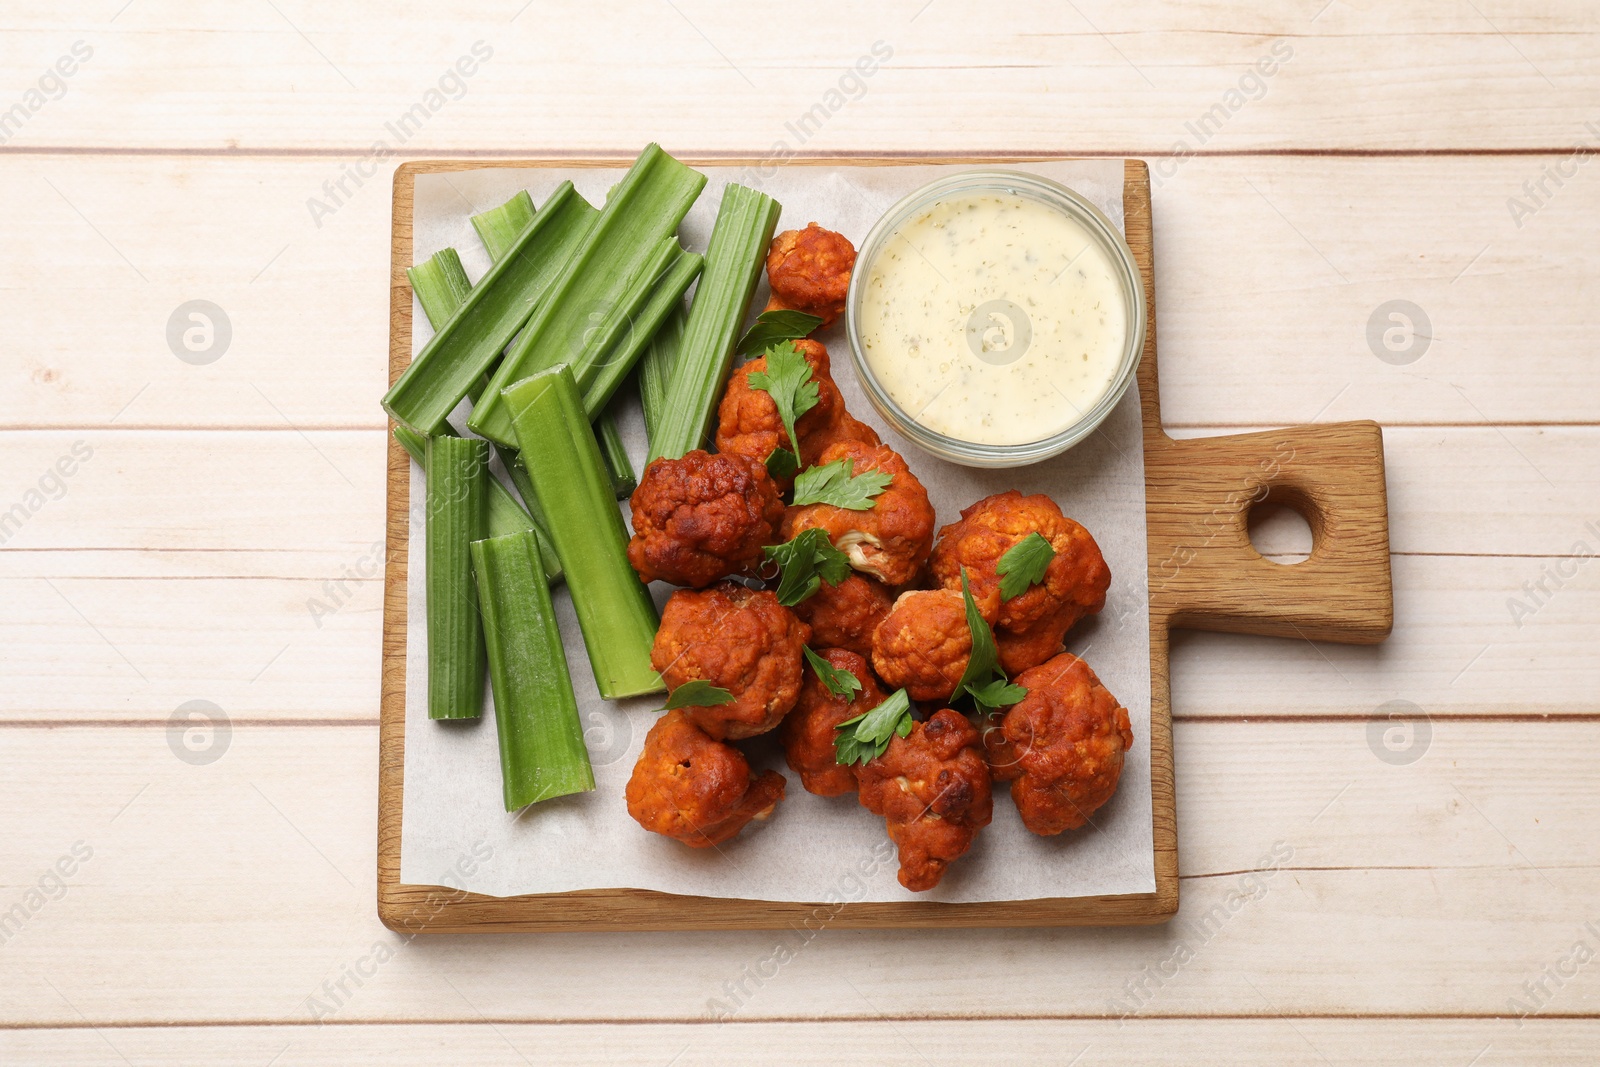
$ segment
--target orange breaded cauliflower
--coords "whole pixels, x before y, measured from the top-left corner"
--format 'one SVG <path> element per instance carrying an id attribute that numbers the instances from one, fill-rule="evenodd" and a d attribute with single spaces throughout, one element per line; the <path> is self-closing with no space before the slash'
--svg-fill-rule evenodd
<path id="1" fill-rule="evenodd" d="M 1013 675 L 1044 661 L 1060 650 L 1064 634 L 1079 620 L 1102 609 L 1110 582 L 1110 572 L 1093 537 L 1079 524 L 1065 516 L 1047 495 L 1026 496 L 1014 490 L 982 499 L 962 511 L 960 520 L 943 528 L 930 559 L 930 570 L 945 589 L 959 590 L 964 567 L 977 608 L 995 628 L 1002 666 Z M 1041 580 L 1010 599 L 1002 601 L 998 565 L 1004 554 L 1035 532 L 1046 539 L 1055 552 Z"/>
<path id="2" fill-rule="evenodd" d="M 1019 675 L 1015 683 L 1028 689 L 1028 695 L 1005 714 L 1002 727 L 1005 746 L 990 746 L 992 759 L 998 748 L 1004 765 L 1009 750 L 1010 767 L 1001 773 L 1015 778 L 1011 793 L 1026 828 L 1046 837 L 1082 826 L 1115 793 L 1126 752 L 1134 743 L 1128 714 L 1082 659 L 1064 653 Z"/>
<path id="3" fill-rule="evenodd" d="M 872 658 L 874 668 L 889 688 L 905 688 L 912 700 L 945 703 L 952 697 L 969 663 L 972 651 L 972 638 L 961 593 L 942 589 L 903 592 L 874 632 Z"/>
<path id="4" fill-rule="evenodd" d="M 793 448 L 774 401 L 765 390 L 752 387 L 748 379 L 753 372 L 765 372 L 767 364 L 765 355 L 750 361 L 733 371 L 719 406 L 716 446 L 720 453 L 739 453 L 763 464 L 776 448 Z M 818 403 L 798 418 L 795 429 L 799 439 L 799 455 L 803 466 L 811 466 L 826 447 L 838 440 L 855 440 L 878 444 L 877 432 L 850 416 L 832 378 L 830 358 L 825 346 L 813 340 L 804 339 L 793 342 L 810 366 L 818 389 Z"/>
<path id="5" fill-rule="evenodd" d="M 979 732 L 984 752 L 995 782 L 1007 782 L 1015 780 L 1021 773 L 1015 747 L 1005 736 L 1003 727 L 1006 710 L 984 714 L 975 724 Z"/>
<path id="6" fill-rule="evenodd" d="M 856 768 L 836 763 L 836 726 L 877 706 L 887 697 L 862 656 L 843 649 L 825 649 L 820 654 L 831 666 L 854 675 L 862 687 L 849 698 L 837 696 L 827 688 L 808 664 L 796 706 L 783 720 L 779 733 L 789 767 L 799 774 L 806 790 L 817 795 L 836 796 L 856 789 Z"/>
<path id="7" fill-rule="evenodd" d="M 812 627 L 812 647 L 846 649 L 864 656 L 871 656 L 874 632 L 878 624 L 890 611 L 893 598 L 881 582 L 852 571 L 838 586 L 823 580 L 816 593 L 794 606 L 793 610 L 798 617 Z"/>
<path id="8" fill-rule="evenodd" d="M 737 834 L 749 821 L 766 819 L 784 795 L 785 777 L 774 771 L 765 771 L 753 780 L 744 754 L 702 731 L 681 709 L 667 712 L 652 727 L 624 792 L 629 813 L 644 829 L 676 839 L 696 849 L 717 846 Z"/>
<path id="9" fill-rule="evenodd" d="M 671 691 L 696 678 L 732 693 L 732 703 L 684 709 L 689 720 L 716 739 L 741 739 L 772 730 L 795 703 L 801 682 L 802 649 L 811 631 L 777 600 L 776 594 L 725 581 L 700 591 L 678 590 L 668 601 L 652 648 L 651 661 Z"/>
<path id="10" fill-rule="evenodd" d="M 852 244 L 840 234 L 822 228 L 812 221 L 805 229 L 784 231 L 772 239 L 766 263 L 771 295 L 766 310 L 798 310 L 823 318 L 820 329 L 830 326 L 844 311 L 856 253 Z"/>
<path id="11" fill-rule="evenodd" d="M 855 511 L 828 504 L 813 504 L 788 508 L 782 527 L 782 539 L 786 541 L 808 528 L 823 528 L 834 546 L 844 552 L 853 568 L 894 587 L 912 582 L 924 564 L 932 547 L 935 514 L 925 489 L 898 454 L 886 446 L 847 441 L 830 445 L 817 459 L 818 466 L 845 459 L 852 459 L 854 476 L 870 470 L 882 470 L 892 475 L 892 481 L 866 511 Z"/>
<path id="12" fill-rule="evenodd" d="M 978 832 L 992 820 L 991 773 L 980 749 L 978 733 L 964 716 L 950 709 L 941 709 L 905 737 L 893 737 L 883 755 L 857 768 L 859 799 L 867 809 L 885 818 L 890 839 L 898 846 L 900 865 L 898 879 L 904 887 L 917 893 L 937 886 L 949 864 L 967 851 Z"/>
<path id="13" fill-rule="evenodd" d="M 1101 610 L 1111 576 L 1096 542 L 1084 527 L 1064 515 L 1054 501 L 1043 494 L 1028 496 L 1012 490 L 982 499 L 962 510 L 960 520 L 942 528 L 930 562 L 930 568 L 944 588 L 961 589 L 961 568 L 965 567 L 973 597 L 984 617 L 1001 630 L 1018 634 L 1067 608 L 1081 617 Z M 1002 556 L 1034 532 L 1040 534 L 1056 550 L 1041 581 L 1002 603 L 997 567 Z"/>
<path id="14" fill-rule="evenodd" d="M 659 458 L 649 465 L 631 498 L 634 532 L 627 549 L 630 562 L 644 581 L 660 580 L 683 586 L 702 587 L 725 576 L 745 571 L 762 560 L 762 547 L 774 539 L 785 509 L 778 488 L 762 464 L 739 454 L 712 455 L 697 449 L 678 459 Z"/>
<path id="15" fill-rule="evenodd" d="M 1018 634 L 996 629 L 995 634 L 998 657 L 1001 668 L 1010 676 L 1014 677 L 1031 668 L 1047 661 L 1062 651 L 1066 632 L 1078 619 L 1070 612 L 1064 612 L 1048 617 L 1026 632 Z"/>

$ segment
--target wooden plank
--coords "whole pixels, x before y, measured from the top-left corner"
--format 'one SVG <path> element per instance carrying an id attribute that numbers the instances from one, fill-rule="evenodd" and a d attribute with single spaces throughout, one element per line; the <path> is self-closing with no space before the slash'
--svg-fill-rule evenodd
<path id="1" fill-rule="evenodd" d="M 244 6 L 208 10 L 203 21 L 178 0 L 141 0 L 137 8 L 93 18 L 34 4 L 14 15 L 3 83 L 26 87 L 78 38 L 95 48 L 66 93 L 29 119 L 14 143 L 51 148 L 318 149 L 355 160 L 377 140 L 427 152 L 627 149 L 654 138 L 686 148 L 739 150 L 774 142 L 835 150 L 921 149 L 925 130 L 939 130 L 940 147 L 982 150 L 997 146 L 1141 154 L 1168 151 L 1177 141 L 1203 151 L 1297 147 L 1375 149 L 1544 147 L 1577 143 L 1593 113 L 1592 18 L 1580 0 L 1496 3 L 1261 7 L 1237 0 L 1191 9 L 1134 10 L 1102 0 L 1071 7 L 1040 2 L 1001 6 L 951 2 L 878 11 L 836 2 L 749 19 L 737 4 L 707 0 L 631 10 L 624 24 L 606 9 L 503 6 L 395 13 L 380 4 Z M 481 39 L 493 56 L 434 102 L 424 96 Z M 1269 79 L 1230 92 L 1280 38 L 1292 53 Z M 878 43 L 891 53 L 866 80 L 844 77 Z M 401 135 L 387 127 L 420 102 L 422 120 Z M 706 99 L 718 99 L 717 122 L 705 121 Z"/>
<path id="2" fill-rule="evenodd" d="M 1600 182 L 1573 180 L 1550 192 L 1538 214 L 1515 221 L 1507 206 L 1549 163 L 1537 158 L 1302 161 L 1281 169 L 1258 159 L 1199 160 L 1157 191 L 1158 281 L 1162 294 L 1164 416 L 1172 426 L 1373 419 L 1386 423 L 1595 422 L 1600 369 L 1583 354 L 1596 326 L 1596 303 L 1589 295 L 1600 267 L 1595 249 L 1580 250 L 1572 230 L 1600 216 Z M 1378 328 L 1378 344 L 1398 365 L 1379 358 L 1369 339 L 1369 323 L 1395 299 L 1420 307 L 1405 353 L 1388 353 Z M 1577 395 L 1557 396 L 1553 382 L 1571 382 Z M 1389 340 L 1404 345 L 1404 331 Z"/>
<path id="3" fill-rule="evenodd" d="M 381 635 L 380 592 L 375 582 L 347 582 L 343 601 L 323 584 L 340 578 L 342 563 L 306 578 L 192 577 L 174 585 L 138 578 L 51 578 L 70 604 L 38 577 L 0 579 L 9 611 L 0 621 L 0 644 L 13 652 L 0 659 L 0 721 L 124 718 L 163 721 L 183 700 L 208 699 L 244 718 L 375 720 Z M 1600 566 L 1553 557 L 1401 556 L 1394 561 L 1396 620 L 1394 634 L 1378 649 L 1178 631 L 1171 652 L 1173 708 L 1178 717 L 1289 715 L 1366 717 L 1389 699 L 1408 699 L 1435 715 L 1592 715 L 1600 710 L 1600 651 L 1593 640 L 1593 621 L 1600 612 Z M 1508 602 L 1532 603 L 1520 586 L 1543 580 L 1551 593 L 1532 614 L 1514 619 Z M 1547 575 L 1559 566 L 1576 572 L 1558 587 Z M 366 552 L 361 548 L 345 562 L 355 567 Z M 1570 536 L 1582 537 L 1582 525 L 1574 520 Z"/>
<path id="4" fill-rule="evenodd" d="M 306 1027 L 258 1026 L 0 1031 L 0 1053 L 15 1061 L 119 1065 L 128 1062 L 202 1063 L 215 1067 L 256 1067 L 273 1061 L 282 1067 L 335 1067 L 358 1062 L 429 1067 L 445 1062 L 511 1067 L 541 1062 L 603 1062 L 621 1067 L 658 1067 L 670 1057 L 680 1067 L 731 1062 L 792 1065 L 860 1065 L 989 1062 L 1002 1041 L 1009 1061 L 1066 1064 L 1075 1054 L 1083 1067 L 1121 1063 L 1182 1064 L 1188 1067 L 1324 1067 L 1328 1062 L 1355 1067 L 1389 1067 L 1399 1047 L 1413 1063 L 1468 1064 L 1474 1056 L 1491 1066 L 1580 1067 L 1590 1064 L 1600 1025 L 1595 1020 L 1531 1019 L 1519 1030 L 1506 1021 L 1483 1019 L 1231 1019 L 1227 1020 L 1053 1021 L 958 1022 L 930 1020 L 717 1024 L 561 1025 L 491 1023 Z"/>
<path id="5" fill-rule="evenodd" d="M 1600 366 L 1584 356 L 1600 322 L 1591 292 L 1600 281 L 1600 253 L 1586 237 L 1600 216 L 1600 184 L 1579 174 L 1518 230 L 1505 205 L 1550 162 L 1535 156 L 1415 159 L 1195 159 L 1154 192 L 1166 425 L 1253 427 L 1354 418 L 1411 424 L 1595 422 Z M 0 266 L 0 314 L 13 326 L 14 356 L 0 364 L 0 427 L 122 427 L 383 428 L 386 254 L 390 218 L 386 172 L 371 180 L 318 230 L 303 203 L 338 167 L 328 159 L 73 158 L 71 163 L 21 155 L 0 169 L 0 195 L 38 208 L 14 215 L 8 231 L 15 254 Z M 194 367 L 175 358 L 164 339 L 168 316 L 191 299 L 207 299 L 224 308 L 234 326 L 231 347 L 213 364 Z M 1402 367 L 1380 361 L 1366 345 L 1366 322 L 1380 303 L 1407 298 L 1425 309 L 1436 337 L 1419 361 Z"/>
<path id="6" fill-rule="evenodd" d="M 0 497 L 0 577 L 193 578 L 210 577 L 351 579 L 381 576 L 382 432 L 140 431 L 100 429 L 80 431 L 0 431 L 0 482 L 10 499 Z"/>
<path id="7" fill-rule="evenodd" d="M 183 702 L 203 698 L 240 717 L 373 719 L 375 712 L 381 591 L 375 581 L 346 582 L 336 573 L 323 580 L 197 578 L 179 583 L 138 579 L 0 579 L 0 594 L 9 609 L 0 623 L 0 643 L 8 650 L 0 669 L 0 713 L 4 718 L 52 721 L 66 718 L 164 720 Z M 348 564 L 354 568 L 372 559 L 371 547 L 352 553 Z"/>
<path id="8" fill-rule="evenodd" d="M 0 577 L 334 579 L 367 552 L 381 529 L 382 432 L 309 431 L 304 437 L 275 431 L 0 431 L 0 482 L 12 495 L 0 499 L 0 515 L 38 489 L 38 510 L 0 528 Z M 1564 556 L 1586 535 L 1586 524 L 1600 515 L 1587 513 L 1584 487 L 1600 482 L 1600 431 L 1590 427 L 1401 427 L 1384 429 L 1393 550 L 1403 554 Z M 1288 523 L 1270 525 L 1255 542 L 1269 556 L 1288 550 Z M 68 463 L 64 494 L 49 473 L 76 446 L 93 452 L 89 462 Z M 1196 437 L 1216 431 L 1187 430 L 1177 436 Z"/>
<path id="9" fill-rule="evenodd" d="M 1506 1014 L 1506 1001 L 1572 947 L 1600 898 L 1600 845 L 1588 824 L 1600 800 L 1597 723 L 1435 722 L 1425 757 L 1404 767 L 1375 757 L 1361 723 L 1180 723 L 1177 733 L 1184 905 L 1171 926 L 1138 929 L 944 931 L 935 936 L 824 929 L 772 978 L 748 989 L 740 1019 L 946 1015 L 1104 1016 L 1129 983 L 1189 939 L 1195 956 L 1156 991 L 1138 1017 L 1253 1014 Z M 0 835 L 0 914 L 80 839 L 94 850 L 61 899 L 48 901 L 1 947 L 0 1020 L 43 1025 L 140 1022 L 315 1021 L 305 1000 L 383 944 L 395 954 L 338 1004 L 331 1022 L 445 1020 L 702 1019 L 790 933 L 699 932 L 688 952 L 681 936 L 595 934 L 407 941 L 381 927 L 372 909 L 377 734 L 370 727 L 237 727 L 220 759 L 203 766 L 179 761 L 161 729 L 11 728 L 0 731 L 0 810 L 37 812 Z M 1600 987 L 1589 969 L 1556 993 L 1546 1012 L 1600 1014 Z M 1202 917 L 1236 893 L 1254 898 L 1224 919 Z M 1277 863 L 1283 869 L 1257 880 L 1247 872 Z M 973 988 L 1005 989 L 1005 997 L 973 997 Z"/>

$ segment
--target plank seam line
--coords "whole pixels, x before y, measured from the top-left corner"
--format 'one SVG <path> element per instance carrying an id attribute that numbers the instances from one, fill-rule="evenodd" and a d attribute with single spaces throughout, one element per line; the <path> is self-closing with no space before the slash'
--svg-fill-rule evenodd
<path id="1" fill-rule="evenodd" d="M 1328 713 L 1237 715 L 1174 714 L 1171 721 L 1188 725 L 1344 724 L 1366 722 L 1372 713 L 1364 710 L 1346 714 Z M 1600 713 L 1453 713 L 1430 714 L 1428 721 L 1469 724 L 1600 724 Z M 141 728 L 165 729 L 169 723 L 166 717 L 132 718 L 81 718 L 64 716 L 55 718 L 0 718 L 0 729 Z M 375 727 L 381 723 L 378 717 L 281 717 L 230 717 L 230 725 L 237 728 L 320 728 Z"/>
<path id="2" fill-rule="evenodd" d="M 1178 153 L 1129 149 L 1088 149 L 1071 153 L 1072 158 L 1161 159 L 1286 157 L 1326 158 L 1538 157 L 1567 155 L 1588 146 L 1572 144 L 1522 147 L 1379 148 L 1300 147 L 1217 150 Z M 29 156 L 140 156 L 218 158 L 360 158 L 370 152 L 370 145 L 309 147 L 265 146 L 247 148 L 178 146 L 2 145 L 0 155 Z M 615 149 L 466 148 L 397 155 L 396 162 L 468 159 L 519 159 L 559 161 L 626 160 L 637 154 L 637 145 Z M 1004 157 L 1025 161 L 1063 158 L 1063 153 L 1028 149 L 983 149 L 966 147 L 940 150 L 898 150 L 842 149 L 807 153 L 807 159 L 850 159 L 889 156 L 904 158 Z M 761 150 L 697 150 L 673 146 L 673 155 L 716 163 L 722 160 L 761 158 Z"/>
<path id="3" fill-rule="evenodd" d="M 975 1015 L 929 1013 L 912 1015 L 802 1016 L 736 1016 L 723 1020 L 702 1017 L 618 1018 L 596 1017 L 539 1018 L 475 1016 L 471 1018 L 335 1019 L 144 1020 L 129 1021 L 53 1020 L 0 1022 L 0 1030 L 24 1031 L 106 1029 L 211 1029 L 256 1027 L 263 1028 L 340 1026 L 465 1026 L 486 1025 L 569 1026 L 692 1026 L 818 1024 L 859 1025 L 863 1024 L 1037 1022 L 1115 1022 L 1117 1015 L 1024 1013 Z M 1350 1013 L 1151 1013 L 1140 1013 L 1138 1021 L 1280 1021 L 1286 1019 L 1338 1021 L 1494 1021 L 1510 1018 L 1504 1014 L 1474 1012 Z M 1548 1011 L 1524 1022 L 1579 1021 L 1600 1020 L 1598 1013 Z"/>
<path id="4" fill-rule="evenodd" d="M 227 433 L 345 432 L 358 433 L 388 432 L 388 424 L 320 424 L 301 423 L 294 427 L 281 424 L 191 424 L 139 423 L 86 423 L 0 424 L 0 433 L 91 432 L 204 432 Z M 1590 429 L 1600 427 L 1600 420 L 1506 420 L 1491 422 L 1439 421 L 1435 422 L 1373 420 L 1385 429 L 1444 429 L 1489 430 L 1499 428 L 1569 428 Z M 1163 422 L 1164 430 L 1227 430 L 1253 433 L 1295 428 L 1293 424 L 1258 421 L 1233 423 Z M 1202 440 L 1206 438 L 1181 438 L 1177 440 Z"/>
<path id="5" fill-rule="evenodd" d="M 0 574 L 0 580 L 26 580 L 44 578 L 68 580 L 119 581 L 249 581 L 320 582 L 330 578 L 328 574 L 228 574 L 140 575 L 53 573 L 48 575 L 32 574 Z M 262 547 L 220 548 L 188 548 L 117 546 L 32 547 L 0 548 L 0 559 L 7 552 L 43 554 L 56 553 L 131 553 L 159 556 L 180 556 L 190 553 L 204 554 L 233 553 L 244 555 L 265 555 L 296 551 L 313 554 L 310 550 L 277 549 Z M 1445 559 L 1506 559 L 1563 560 L 1569 558 L 1570 553 L 1552 551 L 1527 553 L 1428 551 L 1404 550 L 1389 553 L 1394 558 Z M 1305 553 L 1286 550 L 1261 553 L 1268 559 L 1292 556 L 1304 558 Z M 341 576 L 341 580 L 353 584 L 382 582 L 382 575 L 367 578 Z"/>

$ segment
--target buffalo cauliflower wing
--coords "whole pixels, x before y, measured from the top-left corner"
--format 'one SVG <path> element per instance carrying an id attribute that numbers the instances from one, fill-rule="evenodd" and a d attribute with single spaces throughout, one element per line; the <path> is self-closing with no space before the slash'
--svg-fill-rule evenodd
<path id="1" fill-rule="evenodd" d="M 773 540 L 785 510 L 778 488 L 762 464 L 738 453 L 713 455 L 697 449 L 678 459 L 659 458 L 649 465 L 632 496 L 633 534 L 627 548 L 629 560 L 644 582 L 660 580 L 683 586 L 702 587 L 727 576 L 750 569 L 762 559 L 762 547 Z"/>
<path id="2" fill-rule="evenodd" d="M 994 626 L 1001 666 L 1013 675 L 1046 661 L 1060 651 L 1066 632 L 1085 616 L 1103 609 L 1111 575 L 1096 542 L 1086 529 L 1065 515 L 1047 495 L 1026 496 L 1014 490 L 982 499 L 962 511 L 960 520 L 941 529 L 929 566 L 937 581 L 947 589 L 960 590 L 963 568 L 979 611 Z M 1008 600 L 1002 599 L 998 566 L 1004 554 L 1035 532 L 1049 542 L 1054 552 L 1040 580 Z"/>
<path id="3" fill-rule="evenodd" d="M 972 638 L 961 593 L 942 589 L 909 591 L 901 594 L 873 634 L 872 666 L 890 688 L 905 688 L 914 701 L 945 703 L 951 698 L 967 668 L 972 652 Z"/>
<path id="4" fill-rule="evenodd" d="M 844 311 L 857 251 L 846 237 L 810 222 L 805 229 L 784 231 L 776 236 L 769 247 L 766 265 L 771 294 L 766 310 L 797 310 L 823 318 L 820 329 L 831 325 Z"/>
<path id="5" fill-rule="evenodd" d="M 1013 775 L 1012 795 L 1026 828 L 1045 837 L 1082 826 L 1116 791 L 1125 754 L 1134 742 L 1128 715 L 1084 661 L 1064 653 L 1021 674 L 1015 682 L 1028 689 L 1028 695 L 1005 714 L 1002 725 L 1005 746 L 990 746 L 991 760 L 999 747 L 1003 760 L 1008 750 L 1011 765 L 996 776 Z"/>
<path id="6" fill-rule="evenodd" d="M 651 651 L 651 662 L 671 691 L 696 678 L 732 694 L 732 702 L 714 706 L 684 708 L 688 719 L 717 740 L 747 738 L 773 729 L 795 703 L 801 682 L 802 650 L 811 632 L 769 591 L 757 591 L 726 580 L 701 591 L 679 590 L 668 601 Z"/>
<path id="7" fill-rule="evenodd" d="M 857 511 L 820 503 L 788 508 L 783 524 L 782 537 L 785 542 L 810 527 L 825 530 L 834 546 L 845 553 L 852 567 L 892 586 L 909 584 L 919 573 L 932 547 L 935 514 L 924 487 L 910 471 L 902 457 L 888 447 L 856 441 L 841 441 L 828 446 L 817 459 L 818 466 L 850 458 L 855 476 L 870 470 L 882 470 L 892 475 L 892 481 L 867 510 Z"/>
<path id="8" fill-rule="evenodd" d="M 718 410 L 718 425 L 715 441 L 719 453 L 739 453 L 763 464 L 776 448 L 793 448 L 772 397 L 764 390 L 750 386 L 750 374 L 767 370 L 766 356 L 749 361 L 732 372 Z M 810 366 L 818 391 L 818 402 L 796 420 L 795 432 L 800 439 L 798 453 L 803 466 L 812 465 L 822 451 L 837 441 L 852 440 L 877 444 L 879 439 L 875 431 L 849 414 L 831 376 L 831 362 L 825 346 L 813 340 L 804 339 L 793 342 Z"/>
<path id="9" fill-rule="evenodd" d="M 898 879 L 905 888 L 918 893 L 938 885 L 949 864 L 968 850 L 979 831 L 992 820 L 991 778 L 977 732 L 963 715 L 943 708 L 904 737 L 893 737 L 883 755 L 862 765 L 857 771 L 859 798 L 865 808 L 885 818 L 889 837 L 898 846 L 900 866 Z"/>
<path id="10" fill-rule="evenodd" d="M 784 795 L 785 779 L 775 771 L 765 771 L 753 779 L 746 757 L 732 746 L 715 739 L 694 724 L 683 709 L 667 712 L 652 726 L 625 790 L 628 813 L 647 830 L 673 838 L 695 848 L 715 847 L 737 834 L 749 821 L 766 819 Z"/>
<path id="11" fill-rule="evenodd" d="M 782 721 L 779 733 L 789 767 L 800 775 L 803 786 L 809 792 L 824 796 L 837 796 L 856 789 L 855 767 L 838 764 L 836 757 L 836 727 L 841 723 L 877 707 L 886 697 L 863 657 L 851 651 L 835 648 L 823 650 L 819 655 L 833 667 L 853 674 L 861 687 L 849 697 L 838 696 L 828 689 L 808 664 L 796 706 Z"/>
<path id="12" fill-rule="evenodd" d="M 961 589 L 961 570 L 965 567 L 973 597 L 982 615 L 1000 631 L 1025 634 L 1044 621 L 1070 614 L 1072 621 L 1102 609 L 1111 576 L 1096 541 L 1083 526 L 1064 515 L 1054 501 L 1042 494 L 1027 496 L 1012 490 L 981 499 L 962 511 L 960 520 L 942 528 L 929 564 L 933 574 L 946 589 Z M 1002 601 L 998 565 L 1004 554 L 1035 532 L 1041 535 L 1055 551 L 1041 580 L 1010 599 Z"/>
<path id="13" fill-rule="evenodd" d="M 1014 677 L 1029 669 L 1045 662 L 1062 651 L 1066 632 L 1078 619 L 1071 611 L 1064 611 L 1041 621 L 1024 633 L 1012 633 L 996 628 L 995 635 L 999 664 L 1008 675 Z"/>
<path id="14" fill-rule="evenodd" d="M 845 649 L 869 657 L 873 647 L 873 635 L 879 623 L 891 610 L 892 598 L 887 588 L 875 580 L 852 571 L 843 581 L 836 585 L 823 580 L 816 593 L 794 606 L 793 610 L 800 619 L 812 627 L 812 647 Z"/>

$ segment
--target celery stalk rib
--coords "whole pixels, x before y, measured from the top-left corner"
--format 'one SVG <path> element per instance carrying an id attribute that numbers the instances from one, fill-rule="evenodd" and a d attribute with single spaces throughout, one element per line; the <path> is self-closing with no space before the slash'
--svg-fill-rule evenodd
<path id="1" fill-rule="evenodd" d="M 704 269 L 692 303 L 670 381 L 657 435 L 651 439 L 649 461 L 662 457 L 677 458 L 694 449 L 706 446 L 713 417 L 729 372 L 737 338 L 753 294 L 781 206 L 770 197 L 735 183 L 726 187 L 708 245 Z"/>
<path id="2" fill-rule="evenodd" d="M 488 442 L 445 436 L 429 438 L 426 469 L 427 485 L 425 555 L 429 713 L 432 719 L 466 719 L 481 716 L 485 652 L 472 576 L 470 543 L 485 536 Z"/>
<path id="3" fill-rule="evenodd" d="M 503 204 L 488 211 L 472 216 L 471 221 L 474 228 L 489 254 L 492 262 L 500 260 L 509 249 L 514 246 L 516 239 L 534 218 L 536 213 L 531 196 L 523 189 Z"/>
<path id="4" fill-rule="evenodd" d="M 543 571 L 538 542 L 530 532 L 472 542 L 471 552 L 483 625 L 498 737 L 505 810 L 510 812 L 539 801 L 596 788 L 563 645 Z"/>
<path id="5" fill-rule="evenodd" d="M 507 445 L 516 439 L 503 390 L 515 382 L 562 362 L 571 362 L 580 381 L 585 367 L 602 356 L 597 342 L 619 315 L 624 315 L 626 298 L 642 268 L 661 254 L 664 241 L 672 237 L 706 182 L 705 176 L 678 162 L 653 143 L 644 150 L 626 176 L 608 194 L 606 204 L 528 322 L 516 344 L 506 356 L 467 424 L 477 433 Z"/>
<path id="6" fill-rule="evenodd" d="M 627 452 L 615 414 L 615 404 L 603 411 L 593 424 L 604 462 L 611 480 L 615 497 L 619 500 L 629 499 L 637 485 L 637 476 Z"/>
<path id="7" fill-rule="evenodd" d="M 567 182 L 562 184 L 510 249 L 479 282 L 456 311 L 423 348 L 382 401 L 385 409 L 398 421 L 421 433 L 433 433 L 533 314 L 545 294 L 562 273 L 564 265 L 599 215 Z"/>
<path id="8" fill-rule="evenodd" d="M 607 700 L 661 691 L 664 686 L 649 661 L 658 619 L 651 596 L 626 557 L 627 534 L 595 437 L 569 366 L 561 365 L 517 382 L 504 394 L 534 493 L 550 523 L 550 536 L 562 564 L 599 692 Z"/>
<path id="9" fill-rule="evenodd" d="M 408 278 L 431 325 L 436 329 L 449 318 L 470 293 L 471 285 L 455 249 L 446 247 L 422 263 L 407 269 Z"/>
<path id="10" fill-rule="evenodd" d="M 704 257 L 682 250 L 674 238 L 666 243 L 665 265 L 647 282 L 636 285 L 625 329 L 621 330 L 592 364 L 575 373 L 587 410 L 593 419 L 601 412 L 633 370 L 686 291 L 703 270 Z"/>
<path id="11" fill-rule="evenodd" d="M 687 306 L 679 299 L 661 327 L 655 334 L 640 361 L 638 369 L 638 385 L 648 438 L 654 446 L 665 410 L 667 388 L 682 340 L 687 317 Z"/>

